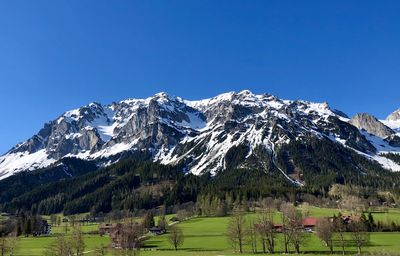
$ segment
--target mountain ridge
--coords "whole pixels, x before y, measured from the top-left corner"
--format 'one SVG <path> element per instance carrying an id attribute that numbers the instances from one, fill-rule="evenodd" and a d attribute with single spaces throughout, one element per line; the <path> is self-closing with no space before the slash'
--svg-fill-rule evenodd
<path id="1" fill-rule="evenodd" d="M 271 165 L 276 154 L 283 145 L 313 137 L 323 140 L 330 140 L 352 149 L 370 159 L 378 161 L 383 167 L 398 171 L 400 166 L 381 156 L 380 152 L 397 152 L 396 143 L 397 135 L 396 125 L 388 125 L 383 121 L 393 132 L 394 138 L 379 138 L 353 126 L 344 113 L 330 108 L 327 103 L 317 103 L 299 100 L 283 100 L 269 94 L 254 94 L 247 90 L 238 92 L 230 92 L 221 94 L 209 99 L 190 101 L 161 92 L 145 99 L 128 99 L 106 105 L 94 102 L 77 109 L 67 111 L 53 121 L 47 122 L 41 130 L 31 138 L 17 145 L 0 157 L 0 180 L 20 171 L 39 169 L 50 165 L 65 157 L 73 157 L 89 160 L 98 160 L 100 165 L 106 165 L 119 160 L 109 160 L 114 156 L 126 151 L 148 152 L 154 161 L 164 164 L 183 165 L 183 171 L 199 175 L 209 172 L 213 175 L 231 165 L 226 158 L 237 148 L 242 148 L 244 152 L 237 166 L 248 167 Z"/>

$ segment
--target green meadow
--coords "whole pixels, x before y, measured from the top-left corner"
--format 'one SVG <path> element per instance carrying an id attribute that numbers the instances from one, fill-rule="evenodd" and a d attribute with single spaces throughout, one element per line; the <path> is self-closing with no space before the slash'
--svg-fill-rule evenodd
<path id="1" fill-rule="evenodd" d="M 17 247 L 14 255 L 27 256 L 36 256 L 43 255 L 45 249 L 51 246 L 55 238 L 54 236 L 47 236 L 43 237 L 22 237 L 19 239 Z M 85 235 L 86 252 L 93 252 L 96 247 L 109 244 L 109 237 L 101 237 L 98 235 Z"/>
<path id="2" fill-rule="evenodd" d="M 181 254 L 177 254 L 172 250 L 171 246 L 168 242 L 168 235 L 154 236 L 145 242 L 145 249 L 153 251 L 143 251 L 144 255 L 215 255 L 239 255 L 234 253 L 226 237 L 226 228 L 230 217 L 210 217 L 208 218 L 194 218 L 179 224 L 183 230 L 185 241 L 181 249 Z M 372 253 L 384 251 L 394 253 L 400 252 L 400 233 L 371 233 L 371 242 L 364 250 Z M 328 250 L 314 234 L 310 234 L 305 244 L 301 249 L 302 252 L 314 255 L 325 255 L 329 254 Z M 349 254 L 355 254 L 356 250 L 349 237 L 346 237 L 349 247 L 346 249 Z M 281 238 L 278 234 L 277 241 L 277 254 L 283 251 Z M 336 242 L 335 250 L 339 253 L 340 248 L 338 243 Z M 255 218 L 257 214 L 249 214 L 248 218 Z M 249 254 L 252 250 L 247 247 L 245 249 Z M 261 245 L 258 245 L 258 250 L 261 254 Z"/>
<path id="3" fill-rule="evenodd" d="M 156 256 L 188 255 L 189 256 L 224 256 L 239 255 L 234 252 L 226 237 L 226 231 L 229 217 L 195 217 L 177 224 L 182 228 L 184 235 L 184 244 L 177 252 L 173 250 L 171 246 L 168 242 L 168 234 L 156 236 L 151 236 L 145 241 L 144 246 L 141 251 L 141 255 Z M 362 250 L 369 255 L 373 255 L 377 252 L 387 252 L 395 255 L 400 254 L 400 233 L 386 232 L 384 233 L 371 233 L 371 243 Z M 46 237 L 20 237 L 15 256 L 30 256 L 43 255 L 44 249 L 50 246 L 56 237 L 52 236 Z M 329 255 L 328 249 L 318 239 L 315 234 L 309 234 L 306 243 L 301 248 L 302 253 L 308 255 Z M 93 255 L 95 248 L 104 245 L 108 245 L 110 241 L 109 237 L 89 234 L 85 234 L 86 251 L 85 255 Z M 377 212 L 372 215 L 376 221 L 391 222 L 391 221 L 400 222 L 400 210 L 391 209 L 389 212 Z M 336 209 L 309 207 L 309 215 L 317 217 L 326 216 L 331 216 L 340 212 Z M 347 254 L 352 255 L 356 254 L 356 249 L 351 241 L 350 236 L 347 236 Z M 80 226 L 82 231 L 86 233 L 98 230 L 98 224 Z M 277 254 L 281 254 L 283 249 L 280 235 L 277 235 Z M 53 234 L 56 235 L 65 232 L 65 226 L 53 227 Z M 257 213 L 246 213 L 247 220 L 256 220 L 258 215 Z M 335 242 L 335 255 L 341 255 L 339 244 Z M 249 247 L 245 247 L 245 251 L 242 255 L 252 255 Z M 274 214 L 275 222 L 279 223 L 280 217 L 279 212 Z M 261 255 L 261 248 L 260 244 L 258 244 L 258 250 Z M 167 217 L 168 221 L 172 215 Z M 111 251 L 108 255 L 112 255 Z"/>

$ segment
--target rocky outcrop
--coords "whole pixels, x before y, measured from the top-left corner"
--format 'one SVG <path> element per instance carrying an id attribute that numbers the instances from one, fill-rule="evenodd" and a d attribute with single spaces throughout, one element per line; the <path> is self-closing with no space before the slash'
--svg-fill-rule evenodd
<path id="1" fill-rule="evenodd" d="M 369 114 L 365 113 L 361 113 L 356 115 L 348 122 L 351 124 L 360 129 L 362 129 L 368 132 L 369 133 L 382 138 L 385 138 L 394 134 L 394 131 L 382 123 L 375 117 Z"/>

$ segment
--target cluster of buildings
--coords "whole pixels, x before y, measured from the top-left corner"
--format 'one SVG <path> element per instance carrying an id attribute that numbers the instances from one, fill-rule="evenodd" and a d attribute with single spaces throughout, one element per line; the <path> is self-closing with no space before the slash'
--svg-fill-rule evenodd
<path id="1" fill-rule="evenodd" d="M 318 221 L 320 218 L 311 217 L 307 217 L 302 219 L 302 226 L 304 230 L 304 232 L 314 232 L 316 226 Z M 342 215 L 341 218 L 344 224 L 349 224 L 352 222 L 357 222 L 360 220 L 360 216 L 354 215 Z M 283 226 L 282 224 L 274 224 L 274 230 L 277 232 L 282 232 Z M 331 217 L 328 219 L 332 222 L 333 222 L 333 218 Z M 256 227 L 262 224 L 255 224 Z"/>
<path id="2" fill-rule="evenodd" d="M 104 223 L 99 226 L 99 233 L 102 235 L 108 234 L 111 240 L 111 244 L 113 248 L 125 248 L 127 247 L 132 248 L 136 248 L 138 243 L 145 237 L 141 235 L 135 239 L 129 239 L 129 236 L 133 236 L 131 232 L 126 232 L 125 227 L 120 223 Z M 165 234 L 166 230 L 158 227 L 153 227 L 148 229 L 148 232 L 157 235 Z M 141 224 L 137 224 L 128 228 L 139 228 Z M 134 235 L 140 234 L 142 232 L 138 232 Z"/>

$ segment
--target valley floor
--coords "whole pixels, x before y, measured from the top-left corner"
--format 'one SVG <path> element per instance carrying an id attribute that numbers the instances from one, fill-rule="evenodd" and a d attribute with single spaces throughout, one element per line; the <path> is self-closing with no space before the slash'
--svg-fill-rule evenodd
<path id="1" fill-rule="evenodd" d="M 178 256 L 182 255 L 195 256 L 214 256 L 253 255 L 249 247 L 245 247 L 245 253 L 242 254 L 234 253 L 227 239 L 226 234 L 227 224 L 230 217 L 197 217 L 177 224 L 182 228 L 184 235 L 184 244 L 178 251 L 174 251 L 168 241 L 168 234 L 156 236 L 151 236 L 145 243 L 139 255 L 158 256 Z M 371 240 L 368 246 L 363 249 L 363 255 L 376 255 L 384 252 L 393 255 L 400 255 L 400 232 L 376 232 L 371 234 Z M 53 235 L 48 237 L 23 237 L 19 240 L 15 256 L 37 256 L 42 255 L 45 248 L 50 246 L 54 239 Z M 316 236 L 315 234 L 310 234 L 304 246 L 301 246 L 301 253 L 307 255 L 330 255 L 328 250 Z M 85 235 L 85 242 L 86 244 L 85 255 L 94 255 L 95 248 L 104 245 L 108 245 L 110 241 L 109 237 L 96 235 Z M 387 213 L 374 213 L 375 220 L 400 222 L 400 210 L 392 210 Z M 339 212 L 335 209 L 318 208 L 312 207 L 310 210 L 310 216 L 331 216 Z M 348 235 L 347 239 L 348 246 L 345 254 L 352 255 L 356 254 L 356 250 Z M 88 232 L 97 230 L 98 225 L 91 225 L 87 226 L 82 226 L 82 232 Z M 282 254 L 282 242 L 278 234 L 276 248 L 277 254 Z M 65 227 L 54 227 L 53 231 L 55 234 L 65 232 Z M 335 255 L 341 255 L 340 248 L 336 241 L 335 246 Z M 250 213 L 246 215 L 248 219 L 255 218 L 258 214 Z M 259 255 L 261 255 L 261 245 L 257 244 Z M 279 215 L 275 221 L 279 221 Z M 114 255 L 110 251 L 108 255 Z"/>

